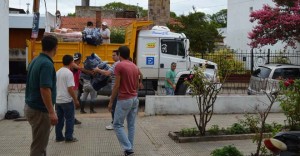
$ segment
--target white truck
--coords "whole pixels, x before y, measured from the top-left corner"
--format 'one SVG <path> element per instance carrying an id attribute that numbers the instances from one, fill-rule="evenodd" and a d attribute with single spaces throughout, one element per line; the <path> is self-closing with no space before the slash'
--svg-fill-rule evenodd
<path id="1" fill-rule="evenodd" d="M 113 64 L 111 56 L 113 51 L 122 45 L 126 45 L 130 48 L 131 52 L 130 56 L 139 68 L 143 75 L 144 79 L 143 78 L 144 89 L 139 91 L 139 96 L 152 95 L 164 95 L 164 85 L 166 73 L 170 68 L 172 62 L 177 63 L 176 72 L 176 87 L 175 94 L 180 95 L 186 95 L 188 87 L 183 83 L 185 78 L 190 74 L 193 67 L 196 66 L 200 66 L 205 63 L 207 67 L 205 73 L 207 77 L 216 80 L 217 70 L 217 64 L 209 61 L 189 56 L 189 51 L 190 43 L 185 34 L 171 32 L 166 26 L 154 26 L 151 30 L 142 29 L 146 26 L 149 26 L 153 22 L 145 21 L 136 21 L 126 28 L 125 44 L 103 44 L 99 46 L 94 46 L 81 42 L 60 42 L 59 44 L 57 53 L 54 59 L 56 70 L 62 65 L 61 59 L 64 54 L 72 54 L 75 52 L 81 52 L 83 56 L 87 56 L 94 52 L 103 60 Z M 29 56 L 28 60 L 30 60 L 37 55 L 41 47 L 39 42 L 35 43 L 34 50 L 32 48 L 32 42 L 28 42 Z M 110 95 L 111 91 L 109 86 L 107 86 L 98 91 L 98 94 L 105 95 Z"/>

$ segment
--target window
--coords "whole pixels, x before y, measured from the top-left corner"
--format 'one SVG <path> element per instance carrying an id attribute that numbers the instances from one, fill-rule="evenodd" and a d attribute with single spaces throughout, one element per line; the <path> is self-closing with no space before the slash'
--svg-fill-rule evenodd
<path id="1" fill-rule="evenodd" d="M 275 70 L 273 75 L 272 79 L 276 79 L 280 78 L 287 79 L 293 79 L 300 78 L 300 72 L 299 68 L 279 68 Z"/>
<path id="2" fill-rule="evenodd" d="M 259 67 L 258 69 L 254 71 L 252 75 L 256 77 L 263 78 L 268 78 L 271 72 L 271 69 L 264 67 Z"/>
<path id="3" fill-rule="evenodd" d="M 179 40 L 163 39 L 162 41 L 161 39 L 161 52 L 165 54 L 176 55 L 181 56 L 185 56 L 185 50 L 184 46 L 183 41 Z"/>

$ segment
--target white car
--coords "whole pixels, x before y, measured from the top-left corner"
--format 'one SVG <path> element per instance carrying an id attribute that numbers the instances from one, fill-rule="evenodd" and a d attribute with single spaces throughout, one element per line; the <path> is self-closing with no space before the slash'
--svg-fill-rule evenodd
<path id="1" fill-rule="evenodd" d="M 248 95 L 259 94 L 263 93 L 264 91 L 267 92 L 275 91 L 279 89 L 279 82 L 280 80 L 291 79 L 299 79 L 300 77 L 300 66 L 298 65 L 275 64 L 274 64 L 268 64 L 263 66 L 259 66 L 253 73 L 250 79 L 248 90 Z"/>

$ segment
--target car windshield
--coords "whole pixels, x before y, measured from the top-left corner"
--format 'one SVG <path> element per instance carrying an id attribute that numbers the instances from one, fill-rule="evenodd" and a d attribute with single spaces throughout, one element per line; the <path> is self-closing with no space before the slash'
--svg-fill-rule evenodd
<path id="1" fill-rule="evenodd" d="M 258 69 L 253 72 L 252 76 L 253 76 L 261 78 L 268 78 L 271 72 L 271 69 L 270 69 L 266 67 L 259 67 Z"/>

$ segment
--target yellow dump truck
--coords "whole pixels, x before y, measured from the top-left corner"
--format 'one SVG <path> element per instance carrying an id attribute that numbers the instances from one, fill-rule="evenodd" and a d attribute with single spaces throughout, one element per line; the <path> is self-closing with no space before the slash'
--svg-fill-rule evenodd
<path id="1" fill-rule="evenodd" d="M 185 77 L 189 75 L 193 66 L 199 66 L 203 63 L 209 63 L 211 68 L 207 68 L 206 74 L 211 76 L 213 79 L 216 74 L 217 66 L 215 63 L 201 59 L 189 56 L 189 39 L 182 33 L 177 33 L 171 32 L 166 26 L 155 26 L 149 30 L 147 26 L 151 25 L 152 21 L 135 21 L 126 28 L 125 40 L 125 44 L 104 44 L 97 46 L 89 45 L 83 42 L 59 42 L 57 53 L 53 60 L 57 71 L 62 65 L 62 59 L 63 55 L 68 54 L 72 55 L 76 52 L 80 52 L 84 58 L 94 52 L 104 61 L 106 61 L 111 64 L 112 63 L 112 52 L 120 46 L 125 45 L 130 48 L 130 55 L 133 60 L 141 71 L 144 77 L 143 83 L 145 88 L 138 94 L 141 96 L 152 94 L 164 94 L 164 83 L 167 70 L 169 70 L 172 62 L 177 63 L 176 74 L 176 88 L 175 93 L 181 95 L 186 94 L 188 90 L 187 86 L 183 82 Z M 27 43 L 28 47 L 27 58 L 29 62 L 41 52 L 41 42 L 34 43 L 29 41 Z M 104 95 L 108 95 L 111 91 L 105 91 Z M 110 89 L 110 87 L 104 87 L 104 89 Z M 98 93 L 102 95 L 101 90 Z"/>

